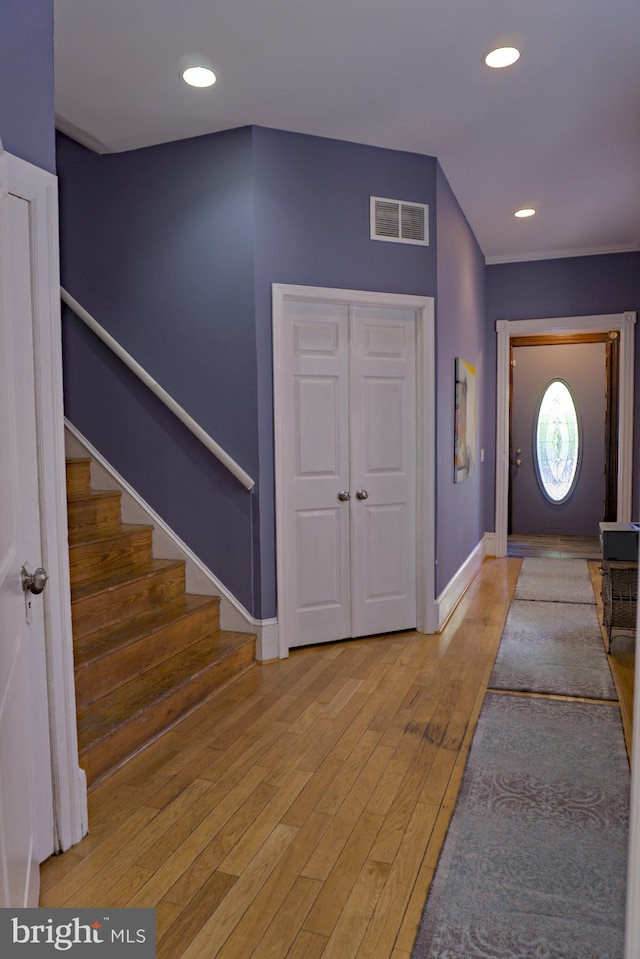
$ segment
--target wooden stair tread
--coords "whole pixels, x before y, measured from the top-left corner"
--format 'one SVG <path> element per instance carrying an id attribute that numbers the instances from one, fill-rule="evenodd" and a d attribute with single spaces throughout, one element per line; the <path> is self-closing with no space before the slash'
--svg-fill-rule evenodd
<path id="1" fill-rule="evenodd" d="M 83 457 L 67 458 L 67 502 L 78 734 L 81 762 L 91 787 L 172 726 L 175 722 L 255 662 L 255 634 L 220 631 L 220 598 L 185 593 L 185 560 L 152 558 L 152 524 L 122 524 L 121 491 L 91 489 L 91 459 Z"/>
<path id="2" fill-rule="evenodd" d="M 78 490 L 87 490 L 90 486 L 90 459 L 86 458 L 67 458 L 66 463 L 66 473 L 67 493 Z"/>
<path id="3" fill-rule="evenodd" d="M 99 661 L 103 656 L 110 654 L 134 641 L 147 637 L 152 640 L 153 634 L 182 618 L 188 617 L 194 611 L 209 608 L 214 612 L 219 605 L 219 597 L 184 594 L 180 598 L 150 609 L 112 625 L 107 626 L 83 636 L 74 643 L 74 659 L 77 668 Z"/>
<path id="4" fill-rule="evenodd" d="M 81 539 L 77 539 L 71 544 L 71 548 L 75 549 L 80 548 L 85 545 L 94 545 L 102 543 L 107 543 L 111 540 L 117 540 L 128 536 L 132 536 L 138 533 L 153 532 L 153 526 L 146 524 L 120 524 L 117 529 L 105 529 L 85 530 Z"/>
<path id="5" fill-rule="evenodd" d="M 67 503 L 75 503 L 95 501 L 99 501 L 105 499 L 121 498 L 122 494 L 120 491 L 110 490 L 99 490 L 88 489 L 82 490 L 69 491 L 67 494 Z"/>
<path id="6" fill-rule="evenodd" d="M 136 717 L 158 701 L 171 697 L 182 685 L 187 683 L 244 647 L 255 643 L 255 636 L 248 633 L 218 631 L 132 680 L 91 706 L 87 713 L 78 715 L 78 739 L 80 750 L 95 744 L 101 739 L 109 735 L 113 730 Z"/>
<path id="7" fill-rule="evenodd" d="M 71 588 L 72 602 L 81 600 L 99 593 L 106 593 L 126 584 L 152 577 L 155 573 L 172 568 L 184 568 L 184 560 L 153 559 L 133 570 L 126 570 L 122 572 L 89 582 L 80 584 Z"/>
<path id="8" fill-rule="evenodd" d="M 98 491 L 87 489 L 81 489 L 68 493 L 67 499 L 68 534 L 70 546 L 86 540 L 88 535 L 97 530 L 117 532 L 121 526 L 121 492 L 108 490 Z"/>

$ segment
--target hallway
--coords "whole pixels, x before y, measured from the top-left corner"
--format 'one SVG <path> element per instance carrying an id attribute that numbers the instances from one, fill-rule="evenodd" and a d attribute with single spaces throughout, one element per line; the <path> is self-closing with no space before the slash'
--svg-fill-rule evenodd
<path id="1" fill-rule="evenodd" d="M 415 933 L 456 798 L 466 758 L 521 563 L 520 559 L 487 559 L 440 636 L 426 636 L 413 632 L 300 649 L 285 660 L 257 666 L 228 686 L 89 795 L 91 833 L 78 847 L 42 865 L 42 906 L 156 906 L 159 959 L 215 955 L 229 959 L 350 959 L 409 959 Z"/>

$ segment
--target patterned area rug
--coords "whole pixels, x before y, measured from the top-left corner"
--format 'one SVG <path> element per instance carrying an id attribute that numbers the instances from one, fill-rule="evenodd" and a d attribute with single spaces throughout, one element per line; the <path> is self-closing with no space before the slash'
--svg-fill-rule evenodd
<path id="1" fill-rule="evenodd" d="M 413 959 L 619 959 L 623 958 L 627 843 L 630 776 L 618 707 L 488 693 L 479 718 L 459 796 L 412 953 Z"/>
<path id="2" fill-rule="evenodd" d="M 617 695 L 603 643 L 595 605 L 583 604 L 514 600 L 510 607 L 493 671 L 488 686 L 495 689 L 538 692 L 617 701 Z M 547 561 L 547 565 L 552 565 L 555 561 Z"/>
<path id="3" fill-rule="evenodd" d="M 515 599 L 526 600 L 539 600 L 551 602 L 584 603 L 595 604 L 595 597 L 586 560 L 578 559 L 553 559 L 534 557 L 526 557 L 523 561 L 516 588 Z"/>

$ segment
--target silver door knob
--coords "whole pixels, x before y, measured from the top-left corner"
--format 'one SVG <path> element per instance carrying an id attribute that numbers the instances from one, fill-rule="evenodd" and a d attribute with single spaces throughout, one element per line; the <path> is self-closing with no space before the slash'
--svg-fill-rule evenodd
<path id="1" fill-rule="evenodd" d="M 365 500 L 367 499 L 369 495 L 367 491 L 363 489 L 359 489 L 357 490 L 356 491 L 356 497 L 360 500 Z"/>
<path id="2" fill-rule="evenodd" d="M 22 588 L 25 592 L 28 590 L 33 594 L 37 595 L 43 592 L 49 577 L 46 571 L 42 566 L 34 570 L 26 562 L 21 569 L 21 578 Z"/>
<path id="3" fill-rule="evenodd" d="M 516 467 L 520 467 L 522 464 L 522 460 L 520 459 L 516 459 L 515 462 Z"/>
<path id="4" fill-rule="evenodd" d="M 346 502 L 350 500 L 351 496 L 350 492 L 349 492 L 345 490 L 341 490 L 338 494 L 338 499 L 341 501 Z"/>

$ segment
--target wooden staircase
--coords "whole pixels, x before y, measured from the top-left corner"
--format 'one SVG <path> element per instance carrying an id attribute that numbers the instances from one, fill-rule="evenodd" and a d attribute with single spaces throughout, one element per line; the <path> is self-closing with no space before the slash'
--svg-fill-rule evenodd
<path id="1" fill-rule="evenodd" d="M 223 632 L 219 627 L 219 598 L 186 594 L 184 561 L 153 559 L 151 548 L 152 527 L 121 524 L 120 493 L 90 489 L 90 459 L 67 459 L 67 485 L 72 613 L 80 765 L 84 767 L 90 787 L 105 777 L 198 704 L 255 661 L 255 637 L 246 633 Z"/>

